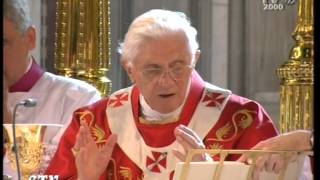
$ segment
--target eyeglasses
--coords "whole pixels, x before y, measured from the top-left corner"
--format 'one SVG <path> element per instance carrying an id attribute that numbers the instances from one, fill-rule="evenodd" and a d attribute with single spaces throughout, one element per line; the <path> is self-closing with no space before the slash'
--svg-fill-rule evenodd
<path id="1" fill-rule="evenodd" d="M 171 76 L 170 77 L 174 79 L 175 80 L 180 80 L 184 78 L 192 68 L 193 70 L 194 66 L 190 65 L 183 65 L 179 64 L 171 67 L 168 68 L 170 69 L 165 70 L 162 68 L 147 68 L 142 70 L 142 73 L 145 79 L 150 80 L 158 79 L 167 73 Z"/>

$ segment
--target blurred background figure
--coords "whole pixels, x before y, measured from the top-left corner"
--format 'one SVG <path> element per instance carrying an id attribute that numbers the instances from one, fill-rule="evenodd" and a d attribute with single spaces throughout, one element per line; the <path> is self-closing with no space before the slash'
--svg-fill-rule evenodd
<path id="1" fill-rule="evenodd" d="M 3 49 L 4 79 L 4 106 L 5 116 L 4 123 L 12 123 L 12 111 L 16 104 L 28 98 L 32 98 L 36 99 L 37 103 L 36 107 L 30 108 L 20 107 L 16 114 L 16 123 L 58 124 L 64 125 L 62 129 L 56 129 L 46 133 L 46 142 L 52 145 L 56 145 L 59 141 L 65 129 L 69 124 L 73 111 L 80 107 L 94 102 L 100 99 L 100 94 L 96 88 L 82 81 L 55 75 L 44 71 L 36 62 L 30 52 L 36 47 L 36 29 L 32 24 L 27 0 L 3 0 L 4 9 L 3 26 Z M 15 175 L 16 173 L 11 171 L 8 161 L 5 157 L 4 162 L 4 174 Z"/>

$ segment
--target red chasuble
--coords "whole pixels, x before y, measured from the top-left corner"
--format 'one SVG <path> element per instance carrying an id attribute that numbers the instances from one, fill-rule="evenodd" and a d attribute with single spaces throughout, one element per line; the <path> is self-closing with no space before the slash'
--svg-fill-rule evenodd
<path id="1" fill-rule="evenodd" d="M 216 148 L 225 149 L 249 149 L 260 141 L 277 135 L 277 131 L 274 125 L 265 111 L 258 103 L 242 97 L 233 94 L 228 90 L 217 87 L 203 81 L 197 73 L 193 71 L 190 92 L 181 114 L 179 120 L 175 122 L 161 125 L 147 124 L 143 124 L 139 122 L 139 97 L 140 93 L 137 87 L 131 87 L 117 91 L 107 98 L 103 99 L 92 105 L 77 110 L 74 114 L 72 122 L 61 139 L 58 149 L 46 173 L 52 175 L 59 175 L 59 179 L 76 179 L 77 171 L 75 164 L 75 160 L 71 150 L 75 143 L 77 133 L 80 125 L 80 121 L 85 121 L 89 126 L 96 143 L 99 146 L 103 145 L 108 136 L 113 133 L 118 135 L 118 140 L 112 155 L 112 158 L 107 168 L 100 178 L 106 180 L 147 179 L 158 180 L 171 179 L 173 176 L 175 165 L 179 161 L 172 153 L 172 149 L 184 150 L 176 141 L 173 131 L 179 124 L 183 124 L 194 130 L 202 139 L 208 149 Z M 239 157 L 233 156 L 228 160 L 235 160 Z"/>

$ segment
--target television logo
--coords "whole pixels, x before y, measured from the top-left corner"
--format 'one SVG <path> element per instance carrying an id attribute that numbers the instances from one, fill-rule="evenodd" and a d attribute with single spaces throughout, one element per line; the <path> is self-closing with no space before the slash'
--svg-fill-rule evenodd
<path id="1" fill-rule="evenodd" d="M 263 10 L 265 10 L 280 11 L 284 10 L 286 5 L 294 5 L 296 1 L 297 0 L 262 0 L 263 8 Z"/>
<path id="2" fill-rule="evenodd" d="M 59 175 L 31 175 L 29 178 L 29 180 L 59 180 Z"/>

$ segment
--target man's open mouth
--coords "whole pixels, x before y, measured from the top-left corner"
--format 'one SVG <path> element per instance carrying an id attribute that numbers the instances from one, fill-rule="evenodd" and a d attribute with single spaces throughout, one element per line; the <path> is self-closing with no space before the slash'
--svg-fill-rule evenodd
<path id="1" fill-rule="evenodd" d="M 176 94 L 173 93 L 169 94 L 160 94 L 159 96 L 163 98 L 167 98 L 171 97 L 175 95 Z"/>

